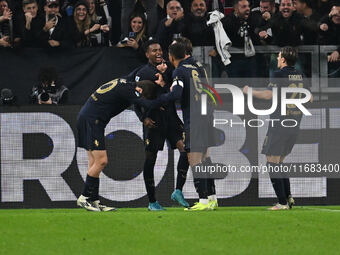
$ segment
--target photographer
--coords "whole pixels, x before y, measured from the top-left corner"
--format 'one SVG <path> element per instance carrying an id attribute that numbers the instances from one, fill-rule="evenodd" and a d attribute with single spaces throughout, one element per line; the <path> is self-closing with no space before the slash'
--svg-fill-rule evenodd
<path id="1" fill-rule="evenodd" d="M 61 81 L 58 77 L 57 70 L 53 67 L 44 67 L 40 69 L 39 76 L 39 84 L 32 88 L 31 98 L 31 102 L 35 104 L 63 104 L 67 102 L 69 90 L 65 86 L 61 85 Z"/>

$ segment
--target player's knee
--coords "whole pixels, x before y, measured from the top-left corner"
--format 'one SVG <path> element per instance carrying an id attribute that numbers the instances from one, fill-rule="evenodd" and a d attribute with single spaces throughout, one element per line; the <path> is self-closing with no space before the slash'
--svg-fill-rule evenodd
<path id="1" fill-rule="evenodd" d="M 108 160 L 107 157 L 104 157 L 100 158 L 97 162 L 97 164 L 103 168 L 108 164 Z"/>
<path id="2" fill-rule="evenodd" d="M 145 155 L 146 160 L 152 161 L 156 161 L 157 156 L 157 152 L 147 151 L 146 150 Z"/>

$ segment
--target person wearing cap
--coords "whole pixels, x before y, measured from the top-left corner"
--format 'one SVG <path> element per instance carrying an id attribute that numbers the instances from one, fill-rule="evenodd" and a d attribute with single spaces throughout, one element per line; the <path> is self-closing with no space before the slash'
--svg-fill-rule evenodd
<path id="1" fill-rule="evenodd" d="M 60 7 L 59 0 L 45 0 L 44 11 L 45 24 L 42 29 L 40 35 L 40 39 L 42 47 L 47 48 L 63 47 L 67 47 L 69 43 L 68 42 L 67 30 L 66 23 L 64 19 L 60 13 Z"/>
<path id="2" fill-rule="evenodd" d="M 71 18 L 69 26 L 70 31 L 71 39 L 75 47 L 89 47 L 98 46 L 99 44 L 95 35 L 96 33 L 105 32 L 109 32 L 109 27 L 106 25 L 102 25 L 94 23 L 91 19 L 89 15 L 89 9 L 88 5 L 86 1 L 78 1 L 74 7 L 74 11 L 73 18 Z"/>

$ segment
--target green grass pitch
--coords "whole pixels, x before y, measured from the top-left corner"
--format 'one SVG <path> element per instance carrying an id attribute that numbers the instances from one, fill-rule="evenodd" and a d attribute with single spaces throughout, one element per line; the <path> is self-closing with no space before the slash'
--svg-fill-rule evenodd
<path id="1" fill-rule="evenodd" d="M 310 207 L 296 207 L 288 211 L 266 211 L 266 207 L 226 207 L 220 208 L 216 211 L 190 212 L 184 212 L 182 208 L 169 208 L 162 212 L 148 212 L 146 208 L 128 209 L 121 209 L 116 212 L 88 212 L 82 209 L 35 209 L 13 210 L 0 210 L 0 254 L 13 254 L 120 254 L 137 255 L 144 254 L 311 254 L 340 254 L 340 206 Z"/>

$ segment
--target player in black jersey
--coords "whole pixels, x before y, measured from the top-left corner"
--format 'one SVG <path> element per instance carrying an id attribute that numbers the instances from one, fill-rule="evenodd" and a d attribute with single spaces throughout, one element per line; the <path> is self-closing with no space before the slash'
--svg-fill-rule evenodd
<path id="1" fill-rule="evenodd" d="M 127 82 L 123 79 L 115 79 L 99 87 L 89 98 L 78 114 L 77 124 L 78 134 L 78 146 L 87 150 L 89 162 L 88 167 L 88 172 L 84 186 L 83 192 L 77 201 L 77 205 L 91 211 L 112 211 L 116 208 L 101 205 L 99 201 L 99 176 L 101 172 L 107 164 L 107 153 L 105 147 L 105 141 L 104 130 L 110 119 L 122 112 L 132 104 L 140 104 L 146 107 L 152 108 L 152 102 L 143 98 L 154 99 L 155 90 L 153 82 L 149 81 L 131 82 Z"/>
<path id="2" fill-rule="evenodd" d="M 271 82 L 269 84 L 267 90 L 262 91 L 256 90 L 252 90 L 253 96 L 259 99 L 271 100 L 273 95 L 272 91 L 273 87 L 278 87 L 278 106 L 274 113 L 269 118 L 277 121 L 270 123 L 261 153 L 266 155 L 268 167 L 279 169 L 280 164 L 282 164 L 285 157 L 291 152 L 293 147 L 296 142 L 298 136 L 302 113 L 294 104 L 288 104 L 286 108 L 286 115 L 281 115 L 281 87 L 302 88 L 306 87 L 306 82 L 302 74 L 294 68 L 294 66 L 298 58 L 298 53 L 295 48 L 287 46 L 282 48 L 277 57 L 278 64 L 277 65 L 280 70 L 275 72 Z M 279 202 L 268 210 L 283 210 L 291 208 L 295 203 L 293 198 L 291 195 L 289 178 L 282 173 L 278 176 L 273 176 L 274 173 L 270 174 L 272 184 Z M 281 126 L 282 120 L 291 120 L 295 123 L 294 127 Z M 301 93 L 295 93 L 289 96 L 292 99 L 296 97 L 302 97 Z M 246 95 L 248 92 L 248 86 L 244 86 L 243 90 Z"/>
<path id="3" fill-rule="evenodd" d="M 177 167 L 177 175 L 176 188 L 171 197 L 173 200 L 177 201 L 184 207 L 190 206 L 185 200 L 182 191 L 183 186 L 184 186 L 189 165 L 187 155 L 184 149 L 184 144 L 182 139 L 183 131 L 183 124 L 177 114 L 175 103 L 171 102 L 161 107 L 148 111 L 143 107 L 135 104 L 135 111 L 138 117 L 143 124 L 143 134 L 145 149 L 145 158 L 143 171 L 143 175 L 149 201 L 148 210 L 153 211 L 165 210 L 158 202 L 155 195 L 154 172 L 154 168 L 159 150 L 163 150 L 165 140 L 168 141 L 171 149 L 179 149 L 180 155 Z M 153 40 L 149 40 L 145 45 L 146 56 L 149 60 L 147 64 L 138 68 L 128 75 L 127 79 L 132 81 L 147 80 L 155 81 L 161 78 L 163 87 L 155 85 L 156 89 L 158 95 L 168 92 L 171 84 L 172 69 L 164 62 L 162 49 L 159 43 Z"/>
<path id="4" fill-rule="evenodd" d="M 190 165 L 193 169 L 199 169 L 205 162 L 208 148 L 212 146 L 214 142 L 213 135 L 213 121 L 210 107 L 207 107 L 209 114 L 202 116 L 200 111 L 201 107 L 200 95 L 202 91 L 203 84 L 207 84 L 207 76 L 204 67 L 188 54 L 188 47 L 186 41 L 176 40 L 169 48 L 169 59 L 171 63 L 176 68 L 173 73 L 173 82 L 171 88 L 171 92 L 160 96 L 158 100 L 165 102 L 180 100 L 183 113 L 185 140 L 185 148 L 187 152 Z M 215 190 L 213 190 L 213 182 L 208 181 L 206 177 L 195 177 L 195 172 L 193 170 L 195 187 L 200 199 L 194 206 L 186 209 L 192 211 L 217 209 L 217 204 Z M 198 119 L 199 127 L 194 128 L 190 125 L 191 117 Z M 191 80 L 193 80 L 194 85 L 191 89 Z M 191 98 L 195 105 L 191 106 Z"/>

